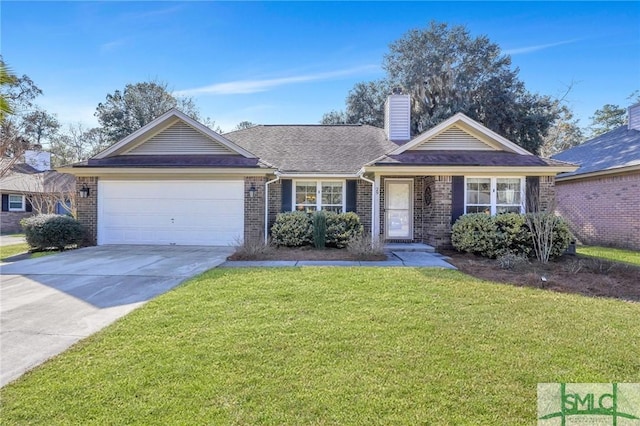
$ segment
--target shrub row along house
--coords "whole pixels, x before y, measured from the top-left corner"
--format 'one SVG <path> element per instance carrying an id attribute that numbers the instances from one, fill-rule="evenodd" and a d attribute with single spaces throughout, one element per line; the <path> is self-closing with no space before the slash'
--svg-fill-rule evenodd
<path id="1" fill-rule="evenodd" d="M 450 247 L 451 224 L 462 214 L 472 212 L 501 213 L 550 206 L 555 196 L 555 175 L 577 168 L 565 162 L 540 158 L 462 114 L 457 114 L 439 125 L 413 138 L 410 134 L 410 99 L 408 95 L 394 94 L 386 102 L 385 129 L 364 125 L 262 125 L 221 135 L 176 110 L 172 110 L 87 161 L 60 170 L 77 176 L 77 186 L 87 197 L 78 199 L 78 219 L 88 228 L 90 244 L 138 244 L 227 245 L 242 240 L 265 240 L 278 212 L 327 210 L 337 212 L 352 211 L 358 214 L 367 232 L 393 242 L 423 242 L 438 247 Z"/>
<path id="2" fill-rule="evenodd" d="M 640 103 L 628 108 L 629 125 L 622 126 L 556 155 L 554 159 L 571 162 L 580 166 L 577 170 L 559 175 L 557 181 L 557 210 L 570 223 L 572 231 L 581 242 L 588 244 L 623 247 L 640 250 L 640 215 L 638 211 L 640 204 Z"/>

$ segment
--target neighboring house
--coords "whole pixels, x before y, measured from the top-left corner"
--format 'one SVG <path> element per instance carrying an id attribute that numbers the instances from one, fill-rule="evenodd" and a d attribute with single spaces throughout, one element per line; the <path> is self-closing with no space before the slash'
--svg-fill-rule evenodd
<path id="1" fill-rule="evenodd" d="M 388 241 L 405 242 L 423 242 L 439 247 L 449 247 L 451 225 L 462 213 L 482 211 L 493 214 L 508 211 L 525 211 L 525 198 L 539 201 L 543 209 L 553 203 L 555 174 L 575 170 L 574 166 L 558 161 L 541 159 L 462 114 L 457 114 L 434 128 L 412 139 L 409 132 L 410 99 L 408 95 L 391 95 L 387 102 L 386 129 L 363 125 L 262 125 L 221 135 L 174 109 L 89 160 L 59 170 L 77 175 L 77 188 L 89 189 L 89 197 L 78 199 L 78 217 L 90 230 L 91 242 L 95 244 L 145 244 L 226 245 L 248 240 L 264 240 L 278 213 L 293 210 L 312 211 L 321 209 L 339 212 L 352 211 L 358 214 L 367 231 Z"/>
<path id="2" fill-rule="evenodd" d="M 33 151 L 26 151 L 24 161 L 13 163 L 6 159 L 0 160 L 0 168 L 7 171 L 0 179 L 1 208 L 0 217 L 0 229 L 2 233 L 21 232 L 20 220 L 39 212 L 48 213 L 68 214 L 70 210 L 70 203 L 75 193 L 75 176 L 65 174 L 50 170 L 50 153 Z"/>
<path id="3" fill-rule="evenodd" d="M 580 241 L 586 244 L 612 246 L 640 250 L 640 103 L 629 108 L 629 125 L 622 126 L 554 156 L 554 159 L 571 162 L 580 166 L 576 171 L 564 173 L 557 177 L 557 210 L 570 224 L 573 232 Z"/>

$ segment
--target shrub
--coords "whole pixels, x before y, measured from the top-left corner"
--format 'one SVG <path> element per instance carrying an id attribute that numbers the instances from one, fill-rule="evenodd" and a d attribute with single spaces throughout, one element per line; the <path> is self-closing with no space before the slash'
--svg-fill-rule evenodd
<path id="1" fill-rule="evenodd" d="M 275 222 L 271 229 L 272 242 L 277 246 L 299 247 L 310 244 L 312 240 L 312 222 L 310 217 L 306 212 L 293 212 L 281 213 L 276 216 Z"/>
<path id="2" fill-rule="evenodd" d="M 75 219 L 69 216 L 64 215 L 46 214 L 41 214 L 20 220 L 21 225 L 25 232 L 26 241 L 31 248 L 40 250 L 50 248 L 56 248 L 63 251 L 67 246 L 79 245 L 83 240 L 85 235 L 83 226 Z"/>
<path id="3" fill-rule="evenodd" d="M 496 233 L 494 237 L 494 252 L 497 257 L 505 254 L 512 253 L 528 256 L 531 252 L 532 248 L 532 242 L 530 233 L 526 225 L 526 220 L 524 215 L 515 213 L 505 213 L 493 217 L 496 227 Z"/>
<path id="4" fill-rule="evenodd" d="M 512 270 L 517 268 L 528 263 L 528 259 L 526 255 L 522 253 L 518 254 L 511 252 L 507 251 L 497 256 L 497 260 L 499 265 L 501 269 L 505 269 Z"/>
<path id="5" fill-rule="evenodd" d="M 495 221 L 492 216 L 482 213 L 474 213 L 461 216 L 452 227 L 452 237 L 451 235 L 452 244 L 457 250 L 489 257 L 495 257 L 495 244 L 494 242 L 497 229 Z"/>
<path id="6" fill-rule="evenodd" d="M 386 257 L 384 251 L 384 242 L 380 239 L 374 239 L 368 234 L 361 234 L 354 237 L 348 242 L 347 251 L 351 254 L 360 259 L 368 259 L 372 257 Z"/>
<path id="7" fill-rule="evenodd" d="M 326 212 L 326 224 L 327 228 L 326 237 L 326 245 L 339 248 L 345 248 L 352 239 L 357 236 L 362 234 L 363 226 L 361 225 L 359 216 L 353 212 L 341 213 Z"/>
<path id="8" fill-rule="evenodd" d="M 264 256 L 269 254 L 273 251 L 273 247 L 270 242 L 265 243 L 261 240 L 257 239 L 241 240 L 236 238 L 236 250 L 233 256 L 233 260 L 256 260 L 260 259 Z"/>
<path id="9" fill-rule="evenodd" d="M 325 248 L 326 244 L 327 230 L 326 215 L 324 211 L 315 211 L 312 216 L 313 236 L 313 241 L 314 247 L 320 249 Z"/>
<path id="10" fill-rule="evenodd" d="M 543 263 L 547 263 L 551 259 L 559 257 L 564 254 L 573 238 L 573 236 L 566 221 L 560 217 L 548 212 L 527 213 L 525 217 L 527 227 L 532 239 L 532 244 L 533 252 L 538 260 Z"/>

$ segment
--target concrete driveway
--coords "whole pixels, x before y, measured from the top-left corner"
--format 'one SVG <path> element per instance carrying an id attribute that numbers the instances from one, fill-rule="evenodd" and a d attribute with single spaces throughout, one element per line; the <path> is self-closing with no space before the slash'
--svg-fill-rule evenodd
<path id="1" fill-rule="evenodd" d="M 221 264 L 235 250 L 231 247 L 157 246 L 103 246 L 79 249 L 41 258 L 0 264 L 0 386 L 3 386 L 37 365 L 62 352 L 78 341 L 98 331 L 156 296 L 165 292 L 191 277 Z"/>

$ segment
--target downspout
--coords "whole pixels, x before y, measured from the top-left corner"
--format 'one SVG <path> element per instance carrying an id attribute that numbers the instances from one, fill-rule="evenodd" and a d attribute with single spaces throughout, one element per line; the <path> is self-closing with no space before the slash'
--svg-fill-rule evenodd
<path id="1" fill-rule="evenodd" d="M 371 204 L 371 232 L 372 240 L 377 236 L 375 232 L 375 227 L 376 223 L 375 218 L 377 213 L 376 204 L 376 195 L 375 197 L 376 189 L 376 182 L 365 177 L 364 176 L 364 169 L 361 169 L 358 174 L 359 178 L 371 184 L 372 189 Z"/>
<path id="2" fill-rule="evenodd" d="M 268 221 L 269 213 L 268 206 L 269 195 L 268 188 L 269 190 L 269 185 L 280 180 L 280 175 L 278 172 L 274 172 L 276 178 L 272 180 L 265 183 L 265 195 L 264 193 L 265 201 L 265 213 L 264 236 L 264 244 L 266 245 L 268 242 Z"/>

